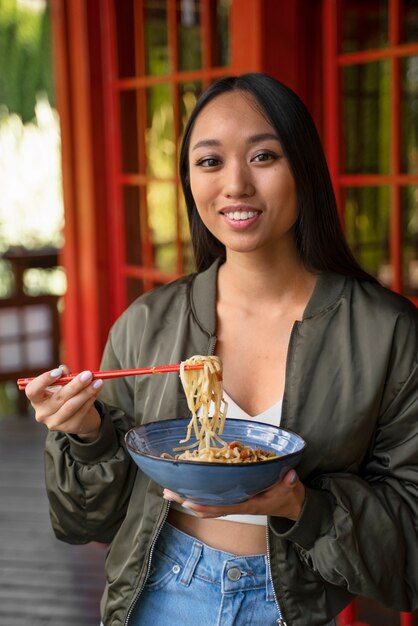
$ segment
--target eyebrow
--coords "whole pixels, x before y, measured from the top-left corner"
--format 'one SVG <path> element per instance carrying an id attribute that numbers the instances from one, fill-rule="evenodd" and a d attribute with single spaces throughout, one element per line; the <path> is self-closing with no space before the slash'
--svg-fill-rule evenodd
<path id="1" fill-rule="evenodd" d="M 280 143 L 279 137 L 275 134 L 271 133 L 258 133 L 260 134 L 251 135 L 247 140 L 247 144 L 252 144 L 257 143 L 261 141 L 274 140 Z M 202 147 L 217 147 L 221 145 L 221 141 L 214 139 L 202 139 L 195 144 L 192 148 L 192 151 Z"/>

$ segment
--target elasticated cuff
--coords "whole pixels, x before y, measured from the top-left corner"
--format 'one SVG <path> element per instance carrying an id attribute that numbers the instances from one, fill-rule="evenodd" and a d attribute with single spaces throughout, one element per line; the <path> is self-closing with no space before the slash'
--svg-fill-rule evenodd
<path id="1" fill-rule="evenodd" d="M 270 527 L 273 533 L 282 539 L 286 539 L 308 550 L 312 548 L 316 540 L 323 535 L 327 534 L 332 524 L 333 500 L 332 495 L 324 491 L 314 489 L 306 487 L 306 491 L 305 500 L 299 518 L 294 522 L 285 518 L 275 517 L 270 518 Z"/>
<path id="2" fill-rule="evenodd" d="M 92 442 L 83 442 L 71 435 L 67 435 L 70 445 L 70 453 L 74 460 L 87 464 L 93 464 L 108 459 L 115 455 L 119 447 L 119 443 L 117 433 L 109 414 L 105 411 L 102 415 L 102 420 L 101 427 L 98 438 Z"/>

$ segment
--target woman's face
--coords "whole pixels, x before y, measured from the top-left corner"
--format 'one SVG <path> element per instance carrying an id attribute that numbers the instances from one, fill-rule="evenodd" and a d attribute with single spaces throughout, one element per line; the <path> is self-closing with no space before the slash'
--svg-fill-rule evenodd
<path id="1" fill-rule="evenodd" d="M 204 224 L 214 236 L 226 246 L 227 251 L 246 252 L 272 249 L 276 251 L 295 247 L 292 228 L 297 216 L 297 197 L 294 179 L 282 150 L 276 131 L 257 109 L 251 96 L 237 91 L 221 95 L 212 100 L 199 114 L 191 134 L 189 153 L 190 185 L 197 209 Z"/>

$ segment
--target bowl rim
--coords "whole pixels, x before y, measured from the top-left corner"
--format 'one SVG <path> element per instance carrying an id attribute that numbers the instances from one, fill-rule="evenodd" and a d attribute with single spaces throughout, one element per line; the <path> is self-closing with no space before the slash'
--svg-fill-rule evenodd
<path id="1" fill-rule="evenodd" d="M 163 420 L 158 420 L 141 424 L 130 428 L 125 434 L 124 438 L 125 444 L 128 449 L 136 454 L 145 458 L 166 462 L 170 464 L 190 465 L 217 467 L 251 468 L 251 467 L 277 463 L 285 458 L 290 459 L 297 455 L 300 455 L 305 449 L 307 444 L 305 440 L 302 436 L 290 429 L 257 421 L 235 418 L 225 418 L 229 422 L 237 422 L 266 427 L 267 426 L 277 430 L 283 431 L 295 436 L 300 440 L 302 445 L 297 451 L 289 453 L 285 455 L 270 459 L 245 463 L 230 463 L 211 461 L 198 461 L 183 459 L 171 459 L 149 454 L 136 449 L 128 442 L 128 438 L 131 433 L 139 428 L 155 424 L 162 424 L 175 421 L 186 420 L 188 418 L 170 418 Z"/>

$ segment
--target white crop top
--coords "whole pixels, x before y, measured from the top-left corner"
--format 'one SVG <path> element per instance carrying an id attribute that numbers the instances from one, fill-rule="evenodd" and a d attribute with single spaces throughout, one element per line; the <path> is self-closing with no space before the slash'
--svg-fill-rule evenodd
<path id="1" fill-rule="evenodd" d="M 238 406 L 228 395 L 224 390 L 223 395 L 225 400 L 228 404 L 228 408 L 227 415 L 232 418 L 260 422 L 278 426 L 280 425 L 282 410 L 282 398 L 276 404 L 255 416 L 251 416 Z M 239 514 L 241 515 L 227 515 L 216 519 L 241 523 L 254 524 L 267 526 L 267 516 L 259 515 Z M 192 510 L 184 508 L 179 503 L 172 501 L 171 506 L 175 509 L 187 514 L 194 515 Z"/>

